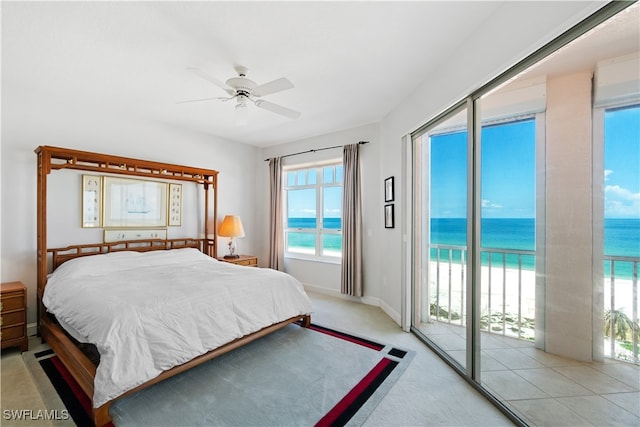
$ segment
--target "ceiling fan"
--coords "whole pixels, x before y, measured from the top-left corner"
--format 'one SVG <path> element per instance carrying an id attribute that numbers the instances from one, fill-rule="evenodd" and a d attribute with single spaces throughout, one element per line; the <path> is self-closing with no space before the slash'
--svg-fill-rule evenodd
<path id="1" fill-rule="evenodd" d="M 209 75 L 198 68 L 188 68 L 188 70 L 199 77 L 212 83 L 225 91 L 229 95 L 226 97 L 214 97 L 184 101 L 178 103 L 197 102 L 217 99 L 224 102 L 235 99 L 237 103 L 235 107 L 237 124 L 248 124 L 248 116 L 247 101 L 252 102 L 255 106 L 292 119 L 297 119 L 302 113 L 262 99 L 260 99 L 264 96 L 290 89 L 294 87 L 292 83 L 284 77 L 259 85 L 246 77 L 248 69 L 242 66 L 236 66 L 235 69 L 239 77 L 233 77 L 223 82 Z"/>

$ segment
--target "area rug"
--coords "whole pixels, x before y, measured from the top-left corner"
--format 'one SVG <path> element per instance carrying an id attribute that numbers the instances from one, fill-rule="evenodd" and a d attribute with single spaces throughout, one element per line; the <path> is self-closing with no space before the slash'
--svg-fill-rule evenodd
<path id="1" fill-rule="evenodd" d="M 294 324 L 190 370 L 118 401 L 111 408 L 112 423 L 118 427 L 135 426 L 326 426 L 361 425 L 410 363 L 414 352 L 317 325 L 306 328 Z M 90 401 L 51 351 L 34 355 L 56 389 L 77 425 L 89 425 Z"/>

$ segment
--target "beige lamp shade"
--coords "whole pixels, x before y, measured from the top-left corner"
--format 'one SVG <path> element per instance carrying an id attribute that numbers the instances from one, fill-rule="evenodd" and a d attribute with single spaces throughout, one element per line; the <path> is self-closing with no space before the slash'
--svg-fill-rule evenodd
<path id="1" fill-rule="evenodd" d="M 245 235 L 242 223 L 240 217 L 237 215 L 226 215 L 223 220 L 221 224 L 218 232 L 219 236 L 226 237 L 244 237 Z"/>

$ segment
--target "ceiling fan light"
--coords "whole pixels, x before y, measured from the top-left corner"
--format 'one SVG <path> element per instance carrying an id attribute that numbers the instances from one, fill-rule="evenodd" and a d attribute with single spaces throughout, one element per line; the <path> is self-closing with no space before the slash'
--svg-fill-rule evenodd
<path id="1" fill-rule="evenodd" d="M 245 101 L 243 100 L 238 102 L 235 108 L 235 117 L 236 125 L 238 125 L 243 126 L 248 124 L 248 109 Z"/>

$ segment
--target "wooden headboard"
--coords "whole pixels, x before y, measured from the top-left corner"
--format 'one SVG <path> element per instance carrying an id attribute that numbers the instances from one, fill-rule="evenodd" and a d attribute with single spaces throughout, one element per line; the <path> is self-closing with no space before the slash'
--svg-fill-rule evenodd
<path id="1" fill-rule="evenodd" d="M 189 247 L 197 248 L 213 258 L 217 253 L 216 234 L 218 172 L 214 170 L 149 161 L 49 146 L 39 146 L 34 150 L 37 155 L 37 272 L 38 327 L 45 309 L 41 302 L 47 279 L 49 253 L 53 259 L 52 264 L 53 270 L 67 260 L 79 257 L 119 251 L 142 251 L 175 249 Z M 204 206 L 203 221 L 204 239 L 190 238 L 159 240 L 155 239 L 76 245 L 53 249 L 47 248 L 47 187 L 49 174 L 53 171 L 64 169 L 87 171 L 102 174 L 109 174 L 156 179 L 192 182 L 202 186 L 204 193 Z M 209 208 L 212 202 L 213 209 Z M 209 234 L 215 237 L 208 238 Z"/>
<path id="2" fill-rule="evenodd" d="M 197 239 L 185 238 L 183 239 L 158 239 L 140 240 L 122 241 L 105 243 L 74 245 L 61 248 L 51 248 L 46 251 L 52 255 L 52 270 L 57 269 L 60 265 L 69 260 L 81 257 L 117 252 L 126 251 L 146 252 L 150 251 L 189 248 L 195 248 L 215 258 L 215 253 L 212 252 L 215 247 L 211 239 Z"/>

